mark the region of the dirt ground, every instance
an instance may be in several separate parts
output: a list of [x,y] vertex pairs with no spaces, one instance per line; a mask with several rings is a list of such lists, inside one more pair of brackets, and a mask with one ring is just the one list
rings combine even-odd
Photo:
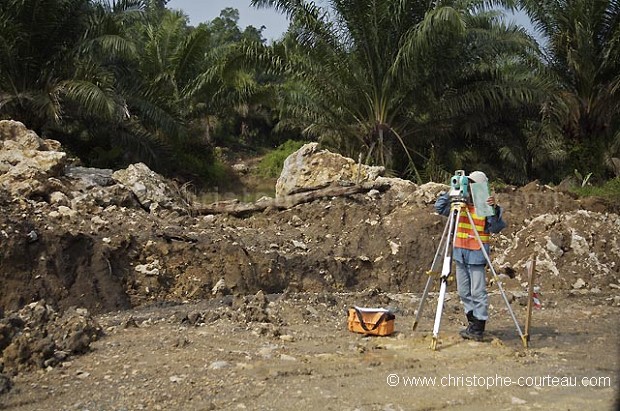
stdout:
[[[531,409],[562,410],[612,410],[619,406],[620,219],[618,205],[598,199],[581,200],[534,182],[522,188],[506,187],[495,191],[509,226],[492,240],[494,264],[522,327],[525,319],[525,264],[535,255],[543,309],[534,311],[531,347],[525,350],[504,303],[493,283],[487,338],[481,343],[464,341],[457,335],[465,320],[452,284],[442,319],[439,351],[429,349],[438,289],[433,289],[418,330],[412,331],[415,313],[445,222],[432,208],[438,187],[422,186],[405,198],[394,190],[320,199],[284,210],[271,209],[244,215],[195,215],[192,210],[146,209],[117,184],[80,191],[66,175],[45,179],[41,193],[23,197],[0,192],[0,409],[15,410],[286,410],[297,408],[342,410]],[[346,309],[353,305],[392,308],[396,314],[396,333],[388,338],[366,337],[346,331]]]
[[[92,345],[92,351],[55,367],[21,374],[14,378],[12,391],[0,397],[0,407],[12,410],[240,410],[288,410],[298,408],[334,410],[435,410],[439,409],[566,410],[612,410],[618,407],[618,306],[611,306],[609,292],[592,297],[564,291],[545,294],[544,309],[534,311],[531,347],[523,350],[518,334],[496,290],[491,297],[491,317],[485,342],[465,342],[456,333],[464,325],[455,293],[449,295],[440,332],[441,342],[438,352],[428,349],[436,299],[433,295],[417,332],[410,331],[419,294],[387,294],[370,290],[364,293],[307,293],[214,299],[184,304],[157,304],[96,316],[106,335]],[[396,333],[390,337],[366,337],[346,332],[345,309],[352,304],[389,306],[397,310]],[[525,308],[514,302],[515,313],[522,321]]]

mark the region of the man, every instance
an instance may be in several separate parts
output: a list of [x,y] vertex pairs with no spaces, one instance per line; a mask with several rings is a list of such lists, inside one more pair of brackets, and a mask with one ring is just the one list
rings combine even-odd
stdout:
[[[483,335],[488,317],[488,296],[486,288],[485,273],[486,260],[473,230],[477,230],[488,256],[490,251],[489,242],[489,233],[499,233],[506,225],[502,218],[503,210],[497,205],[494,197],[490,196],[486,202],[494,208],[494,215],[487,217],[482,217],[475,214],[475,210],[470,197],[466,203],[476,226],[472,228],[464,208],[461,210],[456,227],[457,232],[453,252],[453,259],[456,265],[456,276],[458,293],[463,304],[468,322],[467,328],[461,331],[460,335],[464,338],[479,341],[483,340]],[[435,208],[439,214],[448,216],[450,212],[450,198],[447,193],[440,196],[435,203]],[[487,176],[482,171],[474,171],[468,176],[468,181],[478,183],[488,182]],[[471,188],[467,191],[471,193]]]

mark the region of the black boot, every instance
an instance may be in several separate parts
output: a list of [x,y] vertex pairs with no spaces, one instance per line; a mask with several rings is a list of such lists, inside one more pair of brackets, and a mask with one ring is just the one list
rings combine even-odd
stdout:
[[464,338],[468,338],[466,336],[470,331],[473,324],[473,321],[475,318],[473,314],[473,311],[470,311],[466,313],[467,320],[468,320],[468,327],[460,331],[460,335]]
[[470,339],[476,341],[483,341],[483,334],[485,329],[486,321],[484,320],[480,320],[473,318],[472,326],[468,329],[461,333],[461,336],[466,339]]
[[470,311],[466,314],[468,321],[468,322],[470,325],[472,324],[474,319],[475,319],[473,312],[474,311]]
[[483,335],[485,330],[486,324],[486,320],[477,320],[476,318],[477,324],[476,332],[479,336],[479,340],[477,341],[482,341],[483,339]]

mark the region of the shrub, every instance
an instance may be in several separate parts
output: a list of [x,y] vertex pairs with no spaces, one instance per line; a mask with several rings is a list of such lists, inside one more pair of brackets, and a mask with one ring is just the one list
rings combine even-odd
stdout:
[[284,162],[288,156],[303,146],[307,142],[301,141],[288,140],[265,155],[259,164],[258,167],[259,174],[265,177],[278,177],[280,174],[284,164]]
[[579,195],[583,197],[590,196],[594,196],[606,198],[616,200],[620,200],[620,176],[610,180],[599,186],[591,186],[587,185],[580,187],[574,188],[572,191]]

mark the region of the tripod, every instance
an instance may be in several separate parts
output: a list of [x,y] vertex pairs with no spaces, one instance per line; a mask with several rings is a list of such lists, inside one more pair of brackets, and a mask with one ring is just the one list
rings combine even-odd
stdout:
[[[475,226],[472,216],[466,203],[462,197],[456,197],[451,199],[449,219],[446,224],[430,270],[427,273],[429,277],[426,283],[413,326],[413,330],[416,329],[424,307],[434,277],[439,275],[440,289],[432,336],[431,349],[436,351],[440,325],[448,280],[451,272],[453,248],[457,237],[457,229],[459,217],[464,209],[481,250],[497,284],[522,341],[526,338],[522,332],[518,322],[507,298],[497,274],[491,263],[489,256],[483,244],[479,234]],[[436,269],[439,262],[439,255],[443,248],[443,260],[442,267],[440,272]]]

